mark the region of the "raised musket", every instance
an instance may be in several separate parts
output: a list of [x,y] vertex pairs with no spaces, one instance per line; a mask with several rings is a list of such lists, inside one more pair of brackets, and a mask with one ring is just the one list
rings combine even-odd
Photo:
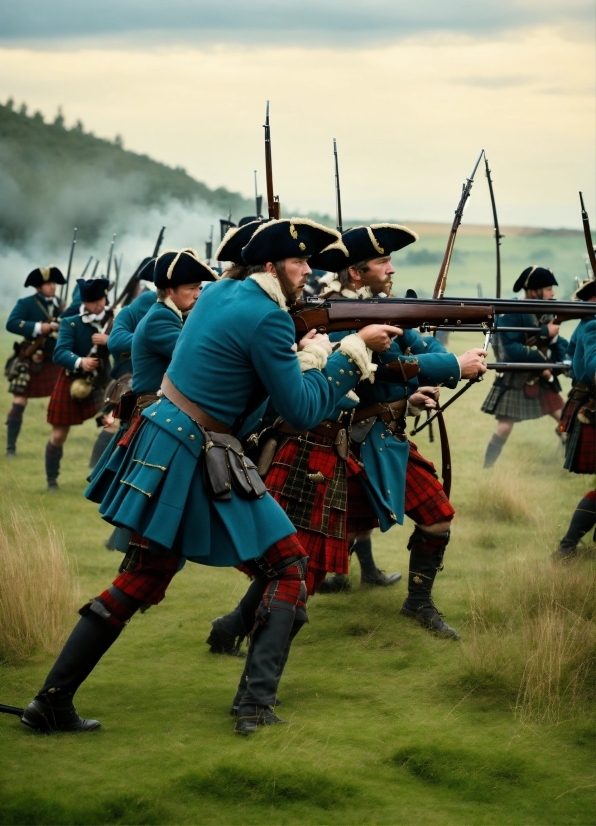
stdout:
[[84,278],[86,272],[93,259],[93,255],[91,255],[88,260],[80,276],[80,278]]
[[258,194],[257,174],[257,170],[254,170],[254,180],[255,198],[256,218],[261,220],[262,216],[262,195]]
[[488,183],[492,211],[493,215],[494,231],[494,236],[496,244],[496,297],[501,298],[501,262],[500,253],[501,239],[505,236],[500,233],[498,218],[492,180],[491,173],[486,155],[484,157],[485,163],[486,175]]
[[211,225],[210,233],[210,237],[205,243],[205,258],[208,265],[210,265],[212,256],[213,248],[213,229],[215,228]]
[[73,235],[70,252],[67,273],[66,282],[61,290],[60,297],[60,303],[66,303],[68,298],[68,293],[73,259],[76,242],[77,228],[74,228]]
[[465,206],[470,194],[476,172],[485,150],[481,150],[478,159],[470,176],[463,185],[462,194],[456,210],[454,220],[450,232],[444,256],[434,289],[433,294],[433,299],[442,299],[446,288],[448,272],[453,252],[456,237],[458,229],[461,224]]
[[335,168],[335,181],[336,203],[336,228],[338,232],[343,233],[343,227],[341,203],[340,180],[339,175],[337,146],[336,139],[333,137],[333,144]]
[[110,276],[113,254],[115,242],[116,234],[114,234],[110,245],[108,259],[106,277],[109,281]]
[[[139,277],[143,262],[141,261],[120,294],[116,299],[114,306],[122,307],[130,303],[133,299],[134,293]],[[162,226],[154,248],[152,257],[153,259],[157,258],[163,239],[166,227]]]
[[268,214],[270,219],[279,219],[281,215],[281,210],[279,197],[274,195],[272,166],[271,145],[271,136],[269,114],[269,101],[267,101],[266,108],[266,120],[264,125],[265,135],[265,154],[266,182],[268,209]]
[[585,239],[587,248],[588,258],[593,273],[592,277],[596,279],[596,254],[593,243],[589,219],[589,217],[585,208],[582,192],[579,192],[582,216],[582,221]]

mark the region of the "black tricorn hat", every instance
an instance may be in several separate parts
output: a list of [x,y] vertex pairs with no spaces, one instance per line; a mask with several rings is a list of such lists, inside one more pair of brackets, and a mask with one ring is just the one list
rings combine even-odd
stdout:
[[324,250],[317,256],[309,262],[311,266],[336,272],[358,263],[388,255],[405,247],[418,240],[418,235],[406,227],[395,224],[384,223],[352,228],[343,233],[341,239],[348,253],[347,257],[341,255],[341,250],[334,245]]
[[104,297],[107,297],[109,289],[111,285],[107,278],[99,277],[101,278],[87,279],[78,278],[76,282],[79,287],[81,300],[83,303],[96,301]]
[[596,296],[596,279],[589,279],[584,281],[572,295],[572,300],[581,300],[586,301]]
[[192,284],[204,281],[215,281],[220,278],[211,268],[199,260],[197,253],[191,248],[186,248],[179,251],[166,251],[159,256],[155,262],[153,280],[156,286],[160,289],[188,284]]
[[235,264],[243,264],[242,250],[248,243],[257,228],[268,221],[268,219],[259,219],[255,218],[244,224],[240,223],[238,227],[231,227],[226,233],[214,256],[217,261],[229,261]]
[[550,286],[558,286],[558,282],[551,270],[542,267],[532,266],[525,269],[520,275],[513,287],[513,292],[517,293],[522,290],[535,289],[539,289]]
[[153,282],[154,278],[154,273],[156,258],[146,257],[141,263],[138,270],[138,278],[141,280],[149,281]]
[[238,227],[242,227],[249,223],[259,220],[258,216],[246,216],[242,218],[241,218],[239,222],[238,223]]
[[292,218],[266,221],[254,232],[250,240],[242,250],[242,258],[247,265],[260,264],[279,261],[288,258],[306,258],[315,255],[330,244],[341,240],[339,233],[320,224],[305,218]]
[[24,286],[27,287],[31,286],[36,288],[41,286],[45,283],[53,282],[59,285],[65,284],[66,281],[61,271],[56,266],[50,265],[51,266],[37,268],[28,274]]

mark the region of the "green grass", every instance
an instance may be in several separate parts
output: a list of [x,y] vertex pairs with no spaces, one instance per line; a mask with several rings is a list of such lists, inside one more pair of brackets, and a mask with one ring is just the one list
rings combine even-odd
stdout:
[[[282,716],[292,724],[261,731],[248,740],[235,737],[229,707],[242,666],[237,660],[210,655],[205,644],[210,619],[233,607],[247,583],[239,572],[189,565],[174,579],[163,604],[134,619],[77,694],[78,711],[101,720],[104,728],[94,734],[41,736],[24,728],[15,717],[0,716],[0,823],[13,824],[299,824],[594,824],[594,717],[587,693],[562,709],[554,725],[515,716],[518,688],[514,671],[499,667],[498,650],[482,672],[474,653],[484,638],[472,623],[472,594],[482,594],[513,651],[523,645],[524,627],[503,615],[503,607],[514,603],[519,567],[545,568],[575,506],[592,481],[564,472],[551,418],[516,426],[497,467],[488,474],[480,467],[495,420],[478,411],[490,381],[471,389],[446,415],[453,452],[454,480],[452,498],[458,514],[436,590],[436,603],[462,635],[461,644],[437,639],[398,614],[405,590],[403,582],[389,589],[359,590],[355,561],[352,593],[312,598],[309,624],[297,638],[280,691]],[[59,494],[44,493],[43,450],[48,435],[43,399],[29,405],[15,462],[0,458],[0,516],[9,499],[26,498],[64,532],[68,551],[78,567],[82,600],[95,596],[113,579],[120,557],[102,547],[111,530],[82,497],[87,463],[96,432],[92,422],[73,429],[66,445]],[[42,653],[28,660],[0,665],[0,702],[26,705],[43,681],[53,657]],[[376,561],[385,569],[407,571],[406,543],[411,524],[374,537]],[[517,511],[491,508],[491,487],[506,481],[516,493]],[[594,554],[590,551],[574,565],[555,571],[561,582],[580,571],[593,576]],[[424,454],[439,462],[439,446],[422,433],[416,439]],[[457,351],[471,342],[461,334],[452,341]]]

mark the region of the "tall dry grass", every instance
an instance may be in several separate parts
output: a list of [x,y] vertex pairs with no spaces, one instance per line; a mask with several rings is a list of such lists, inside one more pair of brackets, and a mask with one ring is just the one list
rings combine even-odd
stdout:
[[35,512],[25,507],[9,503],[4,507],[0,521],[0,659],[9,661],[27,658],[39,652],[56,653],[72,623],[73,613],[79,605],[79,595],[75,572],[67,556],[63,538],[49,522],[42,511]]
[[495,522],[512,524],[526,522],[532,524],[539,523],[542,515],[539,505],[539,497],[528,484],[522,473],[523,467],[513,467],[509,465],[506,473],[497,473],[489,471],[487,475],[487,487],[490,491],[490,496],[471,496],[460,505],[460,510],[486,524],[491,524]]
[[557,723],[579,705],[595,699],[596,673],[595,573],[593,559],[588,557],[571,565],[563,566],[543,561],[518,560],[506,566],[498,585],[493,582],[470,592],[469,626],[471,631],[464,649],[470,679],[485,686],[492,683],[510,695],[517,719]]

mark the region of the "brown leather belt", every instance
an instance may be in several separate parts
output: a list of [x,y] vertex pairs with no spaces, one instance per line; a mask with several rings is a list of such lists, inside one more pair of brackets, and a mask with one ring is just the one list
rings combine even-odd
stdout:
[[204,411],[178,390],[166,374],[163,378],[160,390],[161,394],[192,419],[194,422],[208,430],[218,433],[231,434],[232,428]]
[[299,431],[292,428],[289,424],[284,421],[275,424],[275,429],[280,432],[289,435],[306,435],[312,433],[318,436],[328,439],[333,442],[340,431],[346,429],[345,423],[339,422],[334,422],[326,420],[308,431]]
[[389,424],[394,421],[403,417],[406,410],[407,404],[406,399],[389,403],[377,403],[362,409],[356,410],[353,421],[355,423],[365,420],[374,416],[380,418],[385,424]]

